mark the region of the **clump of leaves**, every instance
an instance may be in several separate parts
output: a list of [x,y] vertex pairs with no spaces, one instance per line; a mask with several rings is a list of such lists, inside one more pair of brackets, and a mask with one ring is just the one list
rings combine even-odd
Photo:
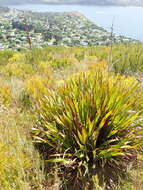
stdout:
[[142,129],[142,120],[140,119],[141,112],[138,108],[141,104],[142,98],[135,99],[135,94],[139,87],[138,83],[135,79],[109,73],[103,69],[98,68],[92,72],[86,72],[77,75],[68,81],[54,93],[50,91],[48,96],[41,100],[38,109],[39,116],[36,127],[32,129],[32,131],[36,144],[41,143],[41,147],[44,143],[46,148],[41,149],[45,155],[46,162],[55,163],[59,166],[62,182],[62,189],[95,189],[94,185],[93,176],[98,175],[100,185],[106,184],[106,189],[115,189],[114,184],[117,185],[124,176],[127,170],[127,166],[135,160],[137,151],[143,141],[142,136],[139,135]]

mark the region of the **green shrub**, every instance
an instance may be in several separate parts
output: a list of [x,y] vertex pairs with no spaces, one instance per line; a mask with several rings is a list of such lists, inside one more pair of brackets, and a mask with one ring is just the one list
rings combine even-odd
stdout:
[[19,98],[19,102],[22,107],[22,109],[26,108],[24,109],[28,109],[32,108],[33,99],[32,98],[30,95],[31,94],[29,94],[24,90],[20,93]]
[[13,56],[14,52],[12,51],[6,50],[4,51],[0,51],[0,65],[6,65],[7,64],[9,59]]
[[31,77],[26,79],[24,85],[25,92],[30,95],[30,97],[36,100],[40,99],[42,97],[46,94],[47,94],[47,89],[50,88],[51,84],[50,85],[52,78],[51,80],[51,76],[44,77],[40,75],[34,75]]
[[3,68],[3,72],[6,76],[13,77],[24,78],[28,78],[26,77],[33,74],[33,69],[32,65],[24,63],[19,63],[19,62],[17,63],[9,63],[6,65],[7,66]]
[[115,189],[114,184],[119,183],[121,179],[125,176],[129,163],[133,162],[136,158],[136,154],[138,147],[142,144],[142,140],[140,136],[136,136],[140,133],[138,127],[141,121],[139,118],[141,111],[137,111],[142,101],[142,98],[135,99],[136,90],[139,88],[138,83],[135,79],[109,73],[97,67],[97,69],[93,72],[87,72],[77,75],[67,82],[55,92],[49,92],[49,95],[42,99],[38,108],[39,117],[36,127],[32,130],[35,141],[37,143],[45,144],[46,149],[43,154],[46,154],[46,161],[52,163],[58,164],[60,171],[60,176],[63,181],[63,189],[94,189],[93,176],[98,175],[100,186],[106,181],[106,189]]

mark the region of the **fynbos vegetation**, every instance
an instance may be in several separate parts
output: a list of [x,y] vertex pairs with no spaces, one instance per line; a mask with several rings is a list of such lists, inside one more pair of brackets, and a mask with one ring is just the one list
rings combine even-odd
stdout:
[[41,49],[34,49],[20,52],[6,51],[0,51],[0,116],[1,120],[0,124],[1,128],[0,143],[0,188],[3,190],[45,190],[49,189],[78,190],[110,190],[114,189],[121,190],[142,190],[143,180],[143,158],[142,154],[143,132],[143,106],[142,102],[143,98],[142,76],[143,64],[143,46],[138,44],[132,45],[113,45],[112,50],[112,63],[109,58],[110,47],[106,46],[90,47],[48,47]]

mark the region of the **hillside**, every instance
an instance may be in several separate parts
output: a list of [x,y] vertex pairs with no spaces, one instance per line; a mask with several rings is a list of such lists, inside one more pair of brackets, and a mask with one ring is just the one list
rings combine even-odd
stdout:
[[0,49],[8,49],[27,48],[30,42],[33,47],[42,47],[48,45],[55,45],[78,46],[88,46],[103,45],[107,45],[111,43],[120,43],[124,42],[127,43],[136,41],[122,36],[111,35],[111,33],[100,27],[86,18],[85,16],[78,12],[53,13],[39,13],[27,11],[11,10],[6,10],[0,13],[0,17],[1,21],[0,26]]
[[[112,46],[112,62],[108,62],[111,48],[106,46],[90,47],[49,47],[20,52],[10,51],[0,51],[0,159],[0,190],[7,190],[88,190],[105,190],[105,184],[107,190],[142,190],[143,184],[143,148],[141,147],[143,140],[142,136],[143,122],[143,79],[141,78],[143,71],[143,45],[139,44],[125,45],[121,44]],[[85,172],[80,172],[81,167]],[[89,188],[89,183],[94,185]],[[99,181],[104,180],[103,184]],[[86,177],[82,175],[86,173]]]

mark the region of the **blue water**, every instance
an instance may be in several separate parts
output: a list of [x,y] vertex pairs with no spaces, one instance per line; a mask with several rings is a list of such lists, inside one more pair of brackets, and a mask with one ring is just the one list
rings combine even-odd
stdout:
[[143,7],[107,7],[91,6],[71,5],[46,5],[40,4],[32,5],[28,4],[26,5],[20,5],[10,6],[10,8],[14,8],[24,10],[29,10],[41,12],[47,12],[51,11],[55,12],[76,11],[78,11],[82,13],[87,16],[90,20],[103,27],[109,31],[112,29],[110,29],[113,22],[114,29],[114,33],[117,34],[122,35],[143,41]]

